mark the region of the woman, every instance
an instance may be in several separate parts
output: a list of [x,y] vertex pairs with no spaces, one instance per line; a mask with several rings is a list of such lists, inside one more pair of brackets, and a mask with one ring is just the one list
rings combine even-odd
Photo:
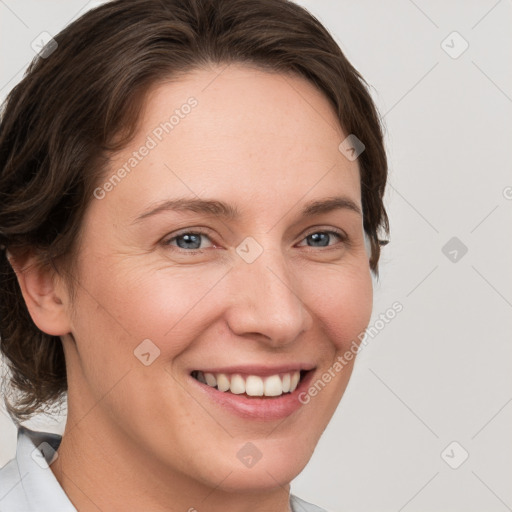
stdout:
[[388,167],[377,113],[363,81],[322,25],[303,8],[282,0],[117,0],[87,13],[51,40],[7,99],[0,127],[0,309],[1,349],[10,366],[13,394],[6,406],[17,423],[67,397],[67,420],[63,437],[19,428],[17,456],[0,473],[0,510],[294,511],[322,510],[290,494],[290,482],[304,468],[346,389],[354,361],[354,347],[369,322],[372,304],[372,272],[376,274],[380,251],[379,232],[389,230],[382,200]]

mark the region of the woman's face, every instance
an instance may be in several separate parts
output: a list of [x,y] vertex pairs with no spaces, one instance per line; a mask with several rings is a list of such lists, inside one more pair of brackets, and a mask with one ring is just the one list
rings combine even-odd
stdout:
[[[239,65],[192,72],[179,80],[160,85],[149,95],[136,138],[115,156],[86,213],[77,265],[78,278],[76,302],[69,312],[73,338],[64,336],[69,382],[69,422],[78,421],[91,432],[103,431],[103,442],[145,460],[148,469],[157,467],[211,486],[231,490],[272,488],[292,480],[305,466],[347,386],[354,360],[342,360],[343,370],[335,365],[367,326],[372,307],[372,283],[362,226],[359,164],[345,157],[337,147],[346,138],[326,97],[302,78],[273,74]],[[222,388],[229,381],[234,390],[225,392],[203,383],[198,372]],[[296,371],[303,376],[295,392],[285,392]],[[325,375],[316,395],[306,392]],[[312,203],[335,199],[326,208]],[[257,396],[262,387],[271,396]]]

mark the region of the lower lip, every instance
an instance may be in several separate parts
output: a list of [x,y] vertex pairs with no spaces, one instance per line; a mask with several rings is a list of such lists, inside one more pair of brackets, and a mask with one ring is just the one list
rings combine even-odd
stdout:
[[310,370],[301,380],[295,390],[291,393],[285,393],[277,397],[249,397],[244,394],[234,394],[230,392],[224,392],[200,382],[190,375],[190,378],[209,399],[233,413],[245,419],[268,421],[286,418],[301,408],[304,404],[299,400],[299,396],[309,385],[313,377],[314,370]]

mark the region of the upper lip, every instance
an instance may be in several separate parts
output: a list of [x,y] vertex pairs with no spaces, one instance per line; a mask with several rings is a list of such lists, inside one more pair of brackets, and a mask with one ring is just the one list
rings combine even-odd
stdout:
[[287,363],[287,364],[268,366],[250,364],[252,365],[245,365],[210,368],[195,368],[190,371],[199,371],[206,373],[243,374],[265,376],[275,375],[276,374],[297,371],[308,371],[315,368],[314,364],[302,363]]

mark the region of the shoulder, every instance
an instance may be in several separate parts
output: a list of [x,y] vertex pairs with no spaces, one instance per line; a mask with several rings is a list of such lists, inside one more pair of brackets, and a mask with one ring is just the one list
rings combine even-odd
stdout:
[[324,509],[312,504],[305,501],[293,495],[290,495],[290,503],[292,512],[329,512]]
[[24,492],[21,483],[22,481],[18,464],[16,459],[13,459],[0,469],[0,510],[10,511],[14,512],[30,510],[28,502],[26,501]]

